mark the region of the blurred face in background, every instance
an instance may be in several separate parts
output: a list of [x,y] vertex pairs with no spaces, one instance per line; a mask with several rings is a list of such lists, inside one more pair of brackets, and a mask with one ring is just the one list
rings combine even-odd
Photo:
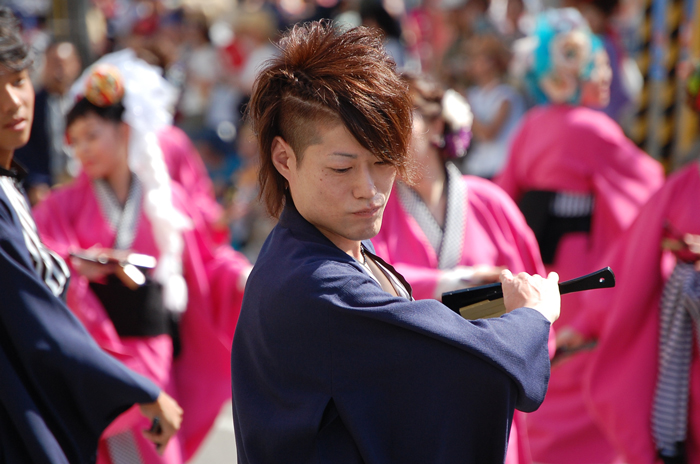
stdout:
[[79,75],[81,71],[81,63],[75,47],[71,43],[63,42],[50,46],[46,53],[46,58],[43,81],[45,87],[48,92],[53,94],[64,95]]
[[612,70],[610,66],[608,55],[604,50],[599,50],[594,57],[594,67],[588,80],[584,81],[582,85],[581,102],[582,105],[594,108],[606,108],[610,102],[610,88],[612,80]]
[[413,116],[413,120],[411,144],[411,152],[419,166],[424,166],[431,162],[433,157],[439,157],[439,151],[437,147],[440,145],[442,134],[444,130],[444,121],[439,116],[429,117],[425,117],[418,111],[414,111]]
[[14,150],[23,146],[29,141],[33,117],[34,105],[34,92],[27,69],[17,72],[12,71],[4,67],[0,67],[0,160],[4,163],[3,167],[8,168]]
[[128,125],[122,122],[112,122],[93,113],[89,113],[84,116],[77,118],[67,129],[68,141],[87,176],[92,180],[109,178],[113,173],[121,173],[128,169]]

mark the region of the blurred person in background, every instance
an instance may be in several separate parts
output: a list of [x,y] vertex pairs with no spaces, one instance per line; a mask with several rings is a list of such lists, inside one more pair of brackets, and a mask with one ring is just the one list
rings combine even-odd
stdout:
[[629,55],[613,22],[619,6],[619,0],[565,0],[565,5],[577,8],[587,21],[593,33],[597,35],[602,41],[609,60],[612,73],[609,102],[602,107],[602,111],[620,124],[626,123],[634,109],[633,103],[637,100],[642,90],[643,78],[637,64]]
[[448,18],[441,4],[441,0],[422,0],[419,5],[408,12],[405,21],[405,28],[406,44],[410,52],[419,58],[421,67],[415,71],[436,75],[439,73],[443,57],[453,39],[451,35]]
[[513,134],[525,111],[525,101],[515,88],[505,83],[504,79],[508,70],[511,54],[503,41],[498,36],[489,34],[473,37],[468,45],[470,69],[469,73],[475,85],[467,89],[466,96],[474,115],[474,121],[472,125],[473,140],[461,167],[465,173],[490,179],[500,172],[505,162]]
[[[573,347],[597,339],[599,347],[587,373],[585,385],[591,406],[601,426],[629,463],[700,464],[700,359],[697,340],[700,316],[700,216],[696,214],[700,188],[700,163],[696,160],[670,176],[662,188],[643,207],[637,219],[605,259],[615,271],[618,285],[594,295],[587,295],[586,302],[591,311],[585,318],[568,327],[567,344]],[[689,101],[693,110],[699,112],[700,67],[689,81]]]
[[15,158],[29,171],[24,183],[31,204],[36,204],[47,196],[51,186],[65,182],[73,178],[77,173],[77,164],[69,150],[65,147],[64,140],[65,134],[64,115],[72,104],[67,94],[70,87],[80,74],[82,70],[80,57],[73,43],[61,41],[51,43],[45,52],[45,62],[43,70],[42,87],[36,94],[33,125],[29,143],[16,151]]
[[[495,181],[518,203],[539,242],[542,258],[548,270],[558,272],[563,281],[595,271],[604,255],[636,217],[641,207],[663,183],[663,171],[660,164],[647,155],[625,136],[619,125],[605,114],[589,107],[604,107],[609,99],[610,71],[605,51],[578,11],[570,8],[549,11],[538,16],[534,34],[536,47],[531,52],[526,82],[537,106],[527,112],[512,142],[507,164]],[[611,462],[616,456],[616,452],[589,413],[584,400],[582,387],[583,373],[592,356],[592,351],[581,350],[554,364],[546,400],[538,411],[528,416],[528,430],[534,462],[549,464],[583,464]],[[589,309],[581,304],[581,294],[563,295],[561,322],[553,326],[559,343],[563,343],[567,333],[557,330],[582,317]]]
[[393,17],[386,9],[380,0],[360,0],[359,11],[361,18],[362,26],[380,28],[384,37],[384,46],[387,51],[394,60],[397,66],[397,70],[402,71],[415,70],[421,66],[416,60],[411,58],[404,44],[401,23],[398,19]]
[[[229,248],[211,246],[196,204],[176,183],[170,181],[156,133],[170,121],[169,104],[175,95],[156,70],[127,50],[103,57],[76,82],[71,93],[80,97],[67,116],[67,137],[84,170],[74,182],[57,189],[34,209],[40,234],[60,256],[68,259],[74,275],[67,297],[68,304],[102,348],[177,397],[187,416],[186,424],[162,457],[156,454],[140,434],[145,425],[131,413],[122,416],[106,431],[100,444],[99,463],[180,463],[189,459],[201,443],[230,393],[229,355],[249,263]],[[133,252],[152,257],[151,271],[128,263]]]
[[[235,42],[242,61],[234,71],[227,73],[226,80],[238,93],[236,110],[247,102],[252,91],[253,85],[258,73],[266,61],[276,56],[278,52],[274,45],[274,41],[278,33],[274,17],[266,10],[262,10],[247,12],[243,10],[238,13],[234,24]],[[234,124],[238,124],[240,120],[235,120]]]
[[[462,175],[454,163],[463,155],[468,145],[471,116],[469,107],[462,97],[453,90],[447,91],[436,81],[425,76],[405,76],[409,84],[414,110],[411,152],[420,171],[420,179],[411,187],[400,181],[396,182],[386,206],[380,231],[372,240],[377,254],[382,256],[400,272],[411,285],[415,299],[441,299],[442,293],[496,281],[502,269],[507,268],[513,271],[543,274],[544,270],[535,238],[513,200],[498,187],[489,181],[476,177]],[[506,459],[506,464],[531,463],[524,413],[516,412],[511,432]]]
[[498,26],[500,35],[509,47],[515,41],[527,36],[530,31],[529,26],[531,26],[531,16],[528,12],[524,0],[507,0],[506,7],[506,11],[502,22]]
[[448,26],[451,31],[448,47],[442,60],[442,68],[432,72],[439,77],[448,85],[461,93],[465,91],[467,87],[474,84],[469,73],[471,64],[468,58],[469,53],[468,44],[472,38],[486,34],[497,34],[496,28],[489,17],[490,0],[468,0],[462,1],[458,0],[455,5],[452,1],[447,13]]
[[231,180],[232,186],[227,199],[227,214],[234,248],[240,251],[254,264],[265,240],[278,221],[268,214],[259,198],[258,173],[260,162],[260,158],[256,139],[249,121],[244,121],[240,127],[237,139],[237,152],[241,165],[233,175]]
[[206,169],[207,174],[213,185],[215,198],[219,203],[223,203],[226,193],[231,186],[231,178],[239,167],[240,163],[234,145],[225,141],[213,130],[205,130],[193,141],[196,150],[200,155]]
[[127,410],[138,417],[136,403],[141,403],[141,414],[154,423],[150,431],[144,431],[142,436],[155,443],[159,453],[170,449],[167,444],[182,422],[182,411],[173,399],[147,378],[137,374],[100,349],[78,320],[66,307],[64,301],[70,275],[64,260],[41,243],[20,181],[25,172],[13,159],[14,151],[29,140],[34,108],[34,91],[28,74],[32,61],[28,48],[19,35],[17,20],[9,9],[0,6],[0,191],[0,269],[3,303],[0,307],[0,370],[2,377],[0,392],[0,461],[11,463],[94,463],[100,434],[116,416]]
[[210,98],[212,91],[223,75],[218,52],[216,48],[211,42],[209,35],[209,21],[202,11],[193,10],[186,13],[184,20],[184,40],[181,46],[186,78],[178,106],[179,119],[177,124],[191,136],[195,136],[205,125],[206,116],[211,102]]

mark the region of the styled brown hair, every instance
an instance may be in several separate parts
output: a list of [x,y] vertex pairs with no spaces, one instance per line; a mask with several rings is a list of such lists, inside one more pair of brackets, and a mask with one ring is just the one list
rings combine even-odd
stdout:
[[317,127],[342,123],[361,145],[383,161],[396,167],[399,175],[410,179],[408,148],[412,124],[412,106],[407,86],[395,72],[395,63],[384,50],[380,33],[369,28],[359,27],[344,31],[337,29],[329,21],[318,21],[295,26],[285,33],[279,43],[280,55],[272,60],[257,78],[247,112],[258,140],[261,157],[259,176],[260,194],[271,216],[278,217],[284,205],[286,180],[277,170],[272,162],[271,149],[274,138],[279,136],[291,146],[301,164],[304,150],[318,139]]

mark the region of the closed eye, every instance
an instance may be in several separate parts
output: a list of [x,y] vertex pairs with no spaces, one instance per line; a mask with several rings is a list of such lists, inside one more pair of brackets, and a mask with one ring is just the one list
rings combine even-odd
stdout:
[[331,170],[337,173],[343,173],[347,172],[352,168],[343,168],[341,169],[331,168]]

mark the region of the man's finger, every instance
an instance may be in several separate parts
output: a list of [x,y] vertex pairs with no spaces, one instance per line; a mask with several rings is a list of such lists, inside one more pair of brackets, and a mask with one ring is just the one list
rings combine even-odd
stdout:
[[506,269],[505,269],[501,271],[499,280],[502,283],[508,280],[512,280],[513,278],[513,276],[510,270]]
[[554,272],[550,272],[547,278],[551,280],[556,280],[554,281],[559,282],[559,277],[558,273]]

